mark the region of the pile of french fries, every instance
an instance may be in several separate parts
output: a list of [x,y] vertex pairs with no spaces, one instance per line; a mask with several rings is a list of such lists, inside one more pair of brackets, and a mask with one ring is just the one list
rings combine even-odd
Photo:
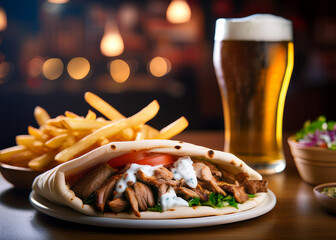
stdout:
[[81,116],[66,110],[64,115],[57,116],[56,118],[51,118],[45,109],[37,106],[34,111],[34,115],[39,127],[28,126],[28,135],[16,135],[16,146],[7,148],[0,151],[0,162],[11,165],[22,167],[28,167],[37,171],[44,171],[82,155],[96,148],[114,141],[136,141],[146,139],[169,139],[183,131],[188,126],[188,122],[183,116],[162,129],[158,130],[146,124],[150,120],[155,117],[159,110],[159,103],[155,100],[153,101],[139,112],[128,118],[124,116],[109,104],[98,96],[90,92],[86,92],[84,98],[89,105],[106,117],[97,117],[95,112],[88,110],[87,116]]

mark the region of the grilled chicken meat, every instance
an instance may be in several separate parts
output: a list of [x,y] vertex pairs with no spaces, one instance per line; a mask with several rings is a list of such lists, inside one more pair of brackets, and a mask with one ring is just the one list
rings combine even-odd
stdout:
[[[137,169],[132,173],[128,172],[130,165],[124,166],[126,167],[118,172],[105,164],[103,164],[87,174],[87,176],[71,187],[78,197],[85,199],[94,193],[95,201],[94,206],[97,211],[102,212],[110,211],[117,213],[132,210],[136,216],[140,217],[140,211],[145,211],[156,206],[163,195],[168,194],[173,189],[177,196],[185,200],[189,200],[195,198],[199,198],[202,203],[208,201],[210,193],[217,193],[226,196],[229,194],[239,203],[245,203],[249,198],[248,194],[253,194],[267,191],[267,182],[262,180],[249,180],[247,173],[241,173],[234,175],[224,170],[219,168],[210,162],[197,160],[193,162],[191,166],[197,180],[197,186],[193,188],[187,185],[187,179],[174,180],[173,165],[155,167],[151,174],[147,175],[148,172],[141,168]],[[123,190],[119,190],[122,188],[117,182],[124,178],[129,174],[134,174],[133,180],[125,183]]]

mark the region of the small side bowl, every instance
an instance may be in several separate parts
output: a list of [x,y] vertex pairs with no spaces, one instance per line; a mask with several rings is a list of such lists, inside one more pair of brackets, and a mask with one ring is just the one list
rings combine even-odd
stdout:
[[307,183],[315,185],[324,183],[329,182],[336,182],[336,151],[331,150],[324,148],[318,147],[314,147],[303,146],[295,141],[291,138],[288,138],[288,142],[290,149],[292,155],[296,166],[299,173],[302,179]]
[[316,186],[313,190],[315,197],[320,204],[325,208],[331,212],[335,213],[336,215],[336,198],[334,197],[330,197],[326,195],[321,193],[322,189],[326,187],[336,187],[336,182],[332,182],[334,183],[329,183],[323,184]]
[[31,169],[22,167],[18,167],[1,163],[0,164],[0,171],[2,175],[6,180],[17,188],[23,190],[31,190],[31,187],[34,180],[36,176],[37,176],[42,172],[35,171]]

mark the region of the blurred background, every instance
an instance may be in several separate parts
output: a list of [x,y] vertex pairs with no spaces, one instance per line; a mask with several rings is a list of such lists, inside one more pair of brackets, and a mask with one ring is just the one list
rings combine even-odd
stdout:
[[37,126],[33,116],[34,106],[40,106],[46,109],[53,118],[67,110],[85,116],[90,107],[84,100],[84,92],[90,91],[99,95],[126,116],[131,116],[155,99],[159,101],[161,108],[158,115],[149,124],[160,129],[183,115],[189,120],[189,130],[224,130],[224,125],[221,101],[212,61],[213,38],[216,18],[242,17],[257,13],[270,13],[293,20],[295,58],[294,69],[286,99],[284,118],[284,131],[294,132],[308,119],[314,119],[321,114],[336,121],[335,103],[336,83],[336,22],[334,1],[274,0],[178,0],[148,0],[144,1],[112,0],[1,0],[0,6],[0,149],[15,145],[15,135],[26,134],[28,125]]

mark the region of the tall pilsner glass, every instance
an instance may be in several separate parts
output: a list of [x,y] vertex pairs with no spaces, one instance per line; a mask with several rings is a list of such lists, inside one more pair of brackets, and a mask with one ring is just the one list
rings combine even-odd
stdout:
[[214,51],[213,56],[214,65],[222,99],[225,127],[225,143],[224,150],[236,155],[262,174],[271,174],[283,171],[286,165],[282,145],[282,133],[283,113],[286,94],[292,72],[294,57],[292,29],[292,22],[283,18],[268,14],[257,14],[244,18],[218,19],[216,23]]

